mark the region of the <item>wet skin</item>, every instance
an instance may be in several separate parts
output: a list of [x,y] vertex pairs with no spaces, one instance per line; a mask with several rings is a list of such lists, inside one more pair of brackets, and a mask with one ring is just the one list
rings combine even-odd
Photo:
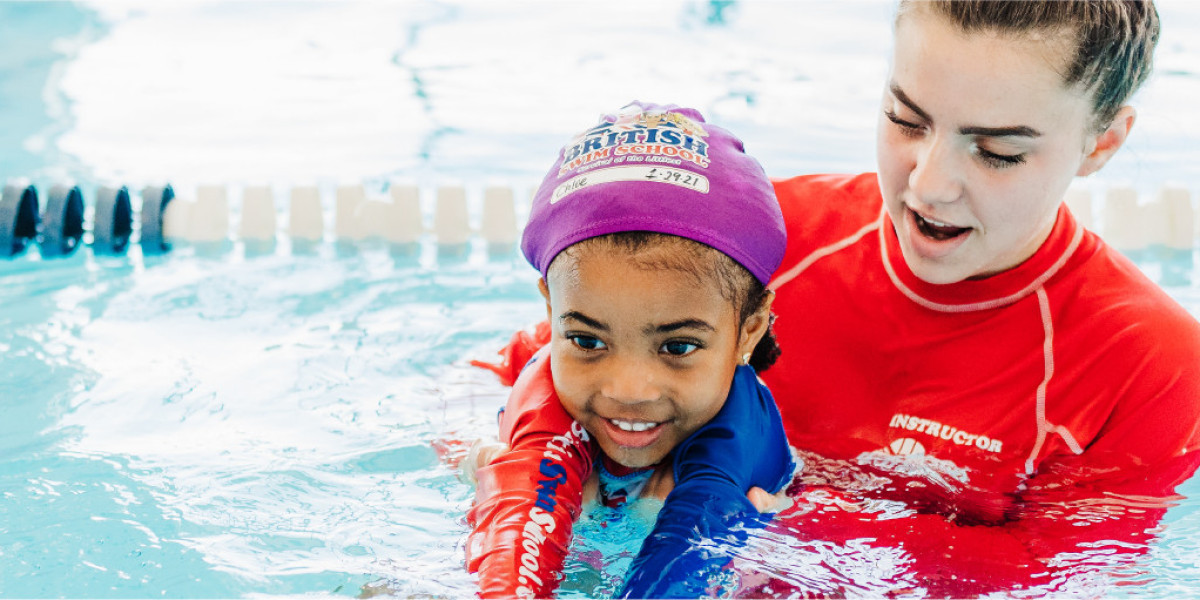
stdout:
[[680,442],[712,418],[723,405],[742,355],[751,351],[766,328],[768,307],[749,319],[740,331],[732,302],[722,296],[717,284],[677,270],[639,266],[622,254],[587,251],[577,257],[561,254],[540,286],[546,299],[552,329],[551,366],[556,390],[567,412],[584,426],[610,458],[625,466],[639,468],[657,464]]

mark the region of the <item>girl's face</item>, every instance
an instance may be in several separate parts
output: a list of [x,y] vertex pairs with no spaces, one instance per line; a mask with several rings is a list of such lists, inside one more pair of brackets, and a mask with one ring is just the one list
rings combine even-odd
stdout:
[[[742,353],[750,352],[766,327],[766,311],[760,328],[756,316],[750,319],[740,336],[734,306],[722,296],[715,282],[675,270],[639,267],[621,252],[582,251],[579,256],[560,254],[550,272],[550,281],[539,284],[547,303],[552,330],[551,367],[555,388],[566,411],[589,431],[610,458],[627,467],[645,467],[659,463],[676,445],[714,417],[724,403]],[[653,249],[648,252],[666,252],[670,249]]]
[[1066,62],[1067,43],[1062,35],[1002,37],[986,32],[968,34],[916,4],[897,23],[892,71],[883,100],[877,143],[879,178],[886,209],[895,227],[904,259],[916,276],[930,283],[941,284],[988,276],[1014,267],[1030,257],[1049,235],[1060,203],[1073,177],[1097,171],[1123,142],[1134,119],[1133,109],[1125,106],[1107,131],[1095,133],[1090,93],[1065,85],[1059,72]]

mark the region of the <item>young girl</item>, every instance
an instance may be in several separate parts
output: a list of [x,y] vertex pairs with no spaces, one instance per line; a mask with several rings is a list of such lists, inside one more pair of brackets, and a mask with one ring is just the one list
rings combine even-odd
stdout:
[[585,481],[594,479],[601,501],[614,506],[641,493],[648,483],[659,495],[672,486],[671,496],[682,509],[660,517],[660,527],[671,524],[682,534],[660,535],[643,549],[641,562],[681,549],[694,534],[719,530],[739,515],[758,514],[745,495],[754,485],[775,493],[789,480],[794,467],[775,403],[754,372],[770,365],[778,352],[770,332],[772,295],[765,287],[786,249],[782,216],[764,172],[730,133],[706,123],[696,110],[635,103],[576,137],[564,148],[536,194],[522,244],[523,253],[543,275],[538,286],[547,303],[551,341],[521,372],[500,422],[501,440],[510,447],[477,470],[477,501],[467,517],[473,528],[467,547],[468,569],[479,572],[483,596],[545,597],[554,591]]

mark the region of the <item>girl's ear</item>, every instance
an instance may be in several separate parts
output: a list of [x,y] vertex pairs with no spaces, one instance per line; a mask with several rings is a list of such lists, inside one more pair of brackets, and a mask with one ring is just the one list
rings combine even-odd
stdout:
[[752,353],[759,342],[766,333],[770,324],[770,311],[775,295],[774,291],[768,290],[761,304],[755,312],[742,324],[737,353],[739,357]]
[[1084,160],[1076,174],[1078,176],[1087,176],[1101,169],[1125,142],[1136,119],[1136,111],[1132,106],[1126,105],[1119,109],[1114,119],[1104,131],[1088,139]]
[[550,293],[545,278],[540,278],[538,282],[538,287],[539,291],[546,303],[547,319],[551,320],[552,315],[550,301]]

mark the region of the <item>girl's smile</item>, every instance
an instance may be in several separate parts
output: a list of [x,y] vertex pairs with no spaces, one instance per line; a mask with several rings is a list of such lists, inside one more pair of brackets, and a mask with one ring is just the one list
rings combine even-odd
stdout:
[[609,419],[604,419],[603,423],[607,436],[618,445],[629,448],[642,448],[652,445],[663,433],[666,429],[664,423],[629,420]]

